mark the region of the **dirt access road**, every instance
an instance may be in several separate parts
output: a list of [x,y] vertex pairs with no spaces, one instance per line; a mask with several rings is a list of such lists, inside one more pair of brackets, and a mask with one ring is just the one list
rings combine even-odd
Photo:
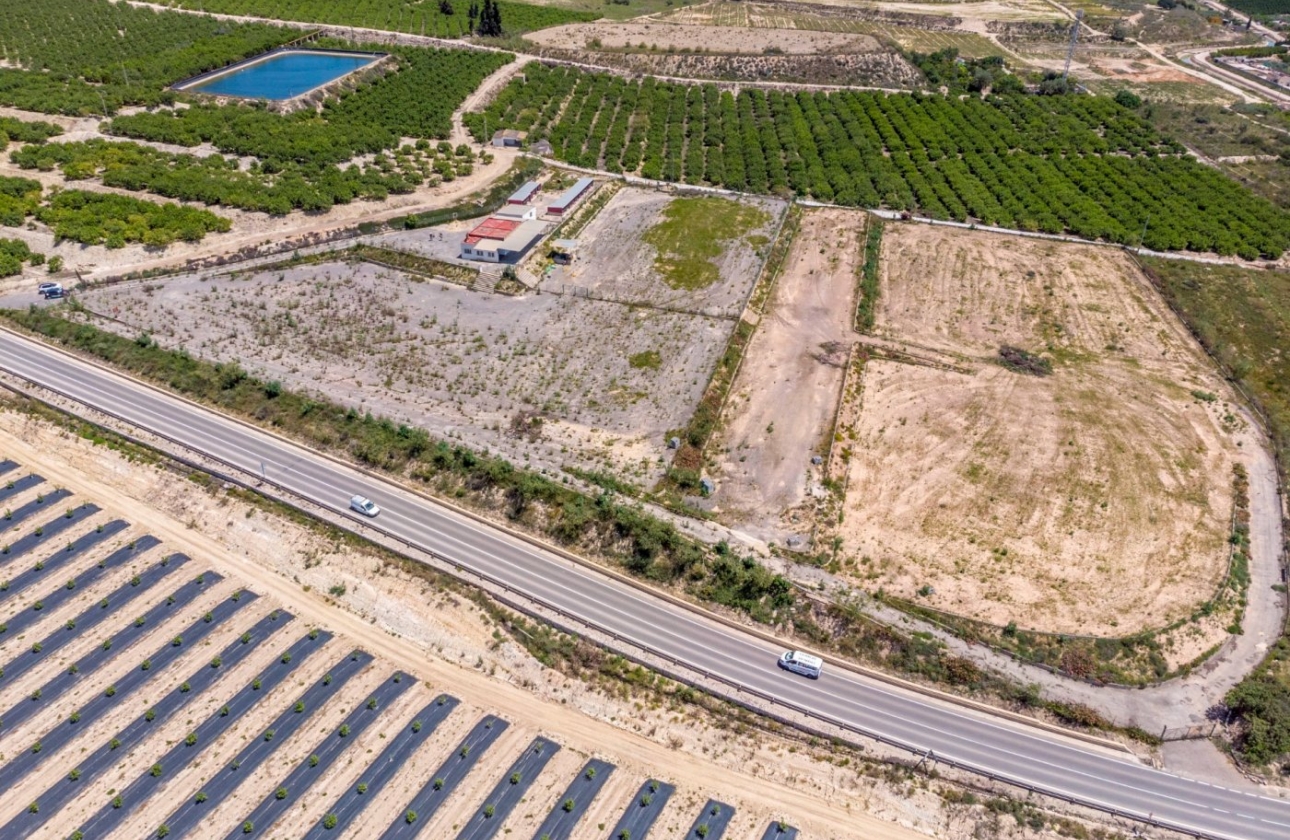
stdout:
[[862,258],[865,215],[862,211],[819,209],[803,211],[801,226],[775,286],[772,298],[751,342],[724,411],[722,433],[711,446],[719,488],[714,499],[723,518],[760,537],[783,542],[810,529],[801,507],[818,489],[822,468],[811,465],[812,454],[825,454],[849,351],[857,336],[852,329],[858,264]]

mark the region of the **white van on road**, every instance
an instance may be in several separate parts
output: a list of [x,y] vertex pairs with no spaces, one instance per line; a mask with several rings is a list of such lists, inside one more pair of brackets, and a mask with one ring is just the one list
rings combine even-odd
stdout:
[[778,663],[781,668],[815,679],[819,678],[822,671],[823,661],[820,657],[798,651],[787,651],[779,658]]
[[354,495],[350,501],[350,508],[355,511],[369,517],[374,517],[380,513],[380,508],[373,502],[369,499],[360,495]]

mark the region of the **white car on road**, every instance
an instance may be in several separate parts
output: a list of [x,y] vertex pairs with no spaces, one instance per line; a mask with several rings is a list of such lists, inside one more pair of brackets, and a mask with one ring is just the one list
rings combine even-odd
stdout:
[[366,497],[359,495],[354,495],[350,501],[350,508],[355,511],[369,517],[374,517],[380,513],[380,509],[376,504]]

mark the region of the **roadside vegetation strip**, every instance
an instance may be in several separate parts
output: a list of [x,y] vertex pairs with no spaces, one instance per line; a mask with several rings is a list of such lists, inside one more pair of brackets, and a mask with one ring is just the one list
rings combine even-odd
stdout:
[[862,334],[869,334],[873,330],[877,311],[876,307],[880,293],[879,279],[880,257],[884,220],[870,213],[866,222],[867,226],[864,250],[864,256],[860,271],[856,313],[854,323],[855,330]]
[[[533,62],[479,114],[468,115],[466,125],[482,140],[483,125],[528,131],[527,143],[550,138],[557,158],[580,165],[759,194],[793,194],[842,205],[910,211],[938,219],[1074,235],[1161,250],[1195,250],[1275,259],[1290,246],[1290,214],[1185,155],[1185,148],[1161,136],[1132,111],[1105,97],[1012,94],[968,97],[850,91],[818,93],[743,90],[736,96],[704,84],[702,110],[667,108],[673,97],[686,97],[689,86],[646,79],[636,83],[630,121],[580,120],[588,108],[609,107],[602,102],[560,110],[596,86],[580,71]],[[683,133],[704,138],[704,155],[690,155],[665,143],[672,122],[684,124]],[[583,125],[606,134],[602,161],[583,160],[581,133]]]
[[[75,739],[87,728],[123,704],[126,698],[120,694],[112,697],[100,693],[84,706],[73,711],[50,731],[39,737],[40,751],[27,750],[10,759],[0,770],[0,784],[7,787],[18,783],[51,758],[70,763],[62,779],[73,784],[66,787],[56,785],[50,789],[51,798],[38,797],[39,815],[26,811],[0,830],[0,836],[29,836],[69,799],[84,795],[94,779],[76,756],[58,756],[57,751]],[[263,641],[290,622],[291,615],[279,614],[263,618],[241,639],[235,640],[184,680],[171,688],[134,721],[123,728],[113,739],[119,745],[111,751],[118,757],[127,754],[129,749],[182,710],[246,657]]]
[[435,441],[423,430],[377,417],[252,377],[236,364],[216,364],[197,359],[186,352],[166,350],[145,337],[134,341],[41,308],[24,311],[0,310],[11,322],[228,412],[254,424],[284,432],[310,446],[347,456],[361,465],[397,477],[410,477],[439,496],[487,510],[569,548],[610,559],[635,575],[654,581],[685,585],[694,593],[711,592],[725,604],[767,624],[785,617],[795,603],[790,583],[757,563],[743,564],[707,548],[638,506],[620,503],[606,494],[594,499],[548,478],[518,468],[498,456],[483,455],[444,440]]
[[508,816],[523,801],[527,792],[549,762],[560,749],[560,745],[539,736],[525,750],[508,769],[487,796],[484,802],[458,834],[456,840],[491,840],[498,832]]
[[[172,605],[162,604],[149,613],[141,624],[137,621],[109,641],[93,649],[43,685],[0,717],[6,731],[12,731],[33,715],[60,698],[78,684],[94,675],[98,669],[113,661],[123,661],[133,642],[150,632],[159,622],[151,619],[154,612],[161,618],[160,608]],[[193,648],[212,631],[252,602],[256,595],[244,592],[237,596],[226,599],[184,628],[172,638],[139,661],[139,665],[128,672],[113,685],[113,696],[118,703],[123,702],[171,663]]]
[[114,552],[78,575],[66,579],[52,589],[38,596],[34,601],[0,622],[0,640],[18,637],[28,627],[53,612],[66,601],[81,597],[84,590],[90,587],[102,577],[128,561],[136,558],[137,554],[134,548],[126,547]]
[[611,840],[631,840],[645,837],[661,814],[666,804],[675,791],[675,786],[655,779],[650,779],[644,783],[610,833]]
[[391,738],[389,745],[364,771],[359,783],[367,786],[361,793],[356,785],[338,796],[328,815],[336,818],[330,829],[319,822],[304,836],[304,840],[322,840],[326,838],[343,836],[353,820],[357,819],[369,804],[378,801],[385,788],[403,769],[405,763],[415,751],[431,738],[438,727],[460,703],[457,699],[446,695],[440,695],[419,711],[401,732]]
[[[300,696],[261,731],[252,733],[252,739],[233,759],[209,775],[203,791],[207,798],[190,800],[163,820],[174,838],[182,838],[189,833],[263,763],[333,697],[342,696],[344,686],[374,660],[373,655],[355,649],[323,677],[309,686]],[[92,827],[98,837],[110,832],[100,830],[100,825],[116,826],[120,819],[112,815],[114,809],[109,807],[80,829],[88,836]]]
[[42,0],[38,3],[7,3],[0,44],[10,65],[0,69],[0,104],[32,111],[78,116],[110,113],[125,105],[155,105],[174,101],[174,93],[165,86],[188,76],[215,69],[279,45],[299,35],[294,29],[256,23],[238,24],[202,16],[167,13],[104,0]]
[[709,799],[693,823],[685,836],[689,840],[721,840],[736,810],[729,804]]
[[[40,581],[62,571],[63,567],[70,564],[86,552],[129,527],[124,520],[114,520],[105,524],[101,528],[68,542],[64,549],[36,563],[31,567],[12,577],[0,580],[0,605],[22,594],[30,587],[35,585]],[[43,601],[38,601],[30,608],[37,613],[47,608]],[[76,585],[75,578],[68,581],[73,589]]]
[[[405,4],[395,0],[368,0],[360,4],[346,0],[163,0],[170,6],[208,12],[293,21],[325,23],[442,38],[458,38],[469,34],[468,5],[461,2]],[[549,5],[497,0],[503,33],[512,35],[567,23],[597,20],[601,15]]]
[[[454,751],[436,770],[381,836],[381,840],[413,840],[474,766],[479,759],[510,725],[506,721],[491,714],[479,720]],[[324,828],[329,821],[326,816],[318,825]]]
[[[10,685],[29,670],[44,661],[83,634],[93,629],[141,596],[150,591],[153,586],[184,565],[189,559],[183,555],[173,555],[163,559],[123,585],[33,645],[31,649],[22,652],[0,669],[0,680],[7,680]],[[180,589],[171,595],[177,600],[184,589]],[[39,645],[39,653],[34,653],[35,645]],[[144,545],[142,551],[150,546]]]
[[[332,637],[324,631],[313,630],[293,644],[251,682],[242,687],[228,702],[192,730],[193,738],[185,737],[157,761],[163,768],[188,766],[194,763],[247,713],[285,681],[312,655],[323,648]],[[117,751],[128,742],[132,744],[145,735],[146,714],[129,725],[112,740],[120,745],[114,748],[111,741],[95,754],[91,766],[86,768],[81,779],[92,780],[94,775],[118,763],[121,753]],[[152,790],[160,777],[152,777],[150,771],[142,774],[91,817],[87,825],[95,824],[113,811],[126,811],[126,815],[146,799],[146,791]],[[82,790],[65,778],[63,783],[50,788],[43,796],[53,802],[56,794],[59,806],[69,798],[84,795]],[[258,644],[259,636],[252,636],[251,643]]]
[[356,706],[337,728],[331,731],[313,747],[309,755],[290,773],[248,814],[236,822],[236,826],[228,835],[228,840],[245,837],[251,840],[267,833],[283,815],[296,804],[359,737],[394,702],[415,684],[415,679],[401,671],[389,678]]
[[551,811],[534,835],[534,840],[569,840],[577,824],[587,812],[615,769],[614,765],[598,759],[592,759],[583,767],[556,801]]

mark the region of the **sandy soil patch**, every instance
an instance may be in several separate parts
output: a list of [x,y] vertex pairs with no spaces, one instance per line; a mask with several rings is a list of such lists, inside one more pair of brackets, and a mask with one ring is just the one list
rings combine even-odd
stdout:
[[[119,320],[103,324],[131,336],[147,330],[166,346],[182,346],[216,361],[233,361],[287,385],[419,426],[436,436],[458,438],[473,448],[491,450],[558,474],[566,462],[588,469],[612,469],[644,483],[660,475],[667,431],[684,425],[732,326],[731,321],[576,297],[545,294],[518,298],[480,294],[450,284],[417,281],[392,271],[365,264],[324,263],[250,275],[239,279],[184,276],[157,286],[117,286],[90,292],[83,297],[89,308]],[[521,413],[544,418],[535,434],[515,435],[512,424]],[[658,367],[632,366],[632,357],[657,352]]]
[[795,240],[778,279],[772,297],[748,349],[723,414],[723,431],[709,451],[714,453],[719,488],[714,499],[724,517],[767,538],[783,540],[809,526],[800,520],[800,506],[818,489],[822,468],[811,465],[813,455],[826,453],[846,362],[855,335],[852,329],[858,266],[863,250],[864,212],[828,209],[805,211]]
[[[1163,307],[1125,256],[1111,249],[1023,240],[950,229],[895,224],[883,244],[883,282],[877,333],[926,353],[941,354],[969,372],[870,360],[864,378],[860,421],[844,434],[852,455],[842,536],[866,585],[913,598],[921,588],[929,605],[1001,624],[1011,621],[1041,630],[1119,635],[1179,618],[1211,594],[1225,568],[1232,468],[1238,453],[1233,435],[1239,425],[1219,398],[1225,387],[1185,331]],[[1018,374],[996,364],[998,348],[1005,344],[1048,355],[1055,362],[1048,378]]]
[[1129,59],[1099,59],[1089,63],[1089,69],[1094,72],[1114,79],[1142,83],[1181,82],[1197,85],[1205,85],[1203,81],[1180,70],[1152,61],[1145,61]]
[[1052,20],[1060,17],[1059,11],[1043,0],[981,0],[977,2],[857,2],[853,0],[810,0],[803,2],[765,4],[717,0],[677,10],[661,17],[662,21],[689,24],[734,25],[781,28],[842,29],[848,20],[871,19],[886,13],[960,19],[959,28],[976,31],[984,21]]
[[748,27],[695,25],[680,27],[657,23],[621,23],[609,24],[587,23],[559,26],[527,34],[525,38],[544,46],[566,46],[572,44],[595,49],[605,48],[610,49],[636,48],[701,52],[742,53],[761,53],[772,48],[791,54],[886,51],[877,40],[866,35],[832,33],[789,28],[773,29]]

